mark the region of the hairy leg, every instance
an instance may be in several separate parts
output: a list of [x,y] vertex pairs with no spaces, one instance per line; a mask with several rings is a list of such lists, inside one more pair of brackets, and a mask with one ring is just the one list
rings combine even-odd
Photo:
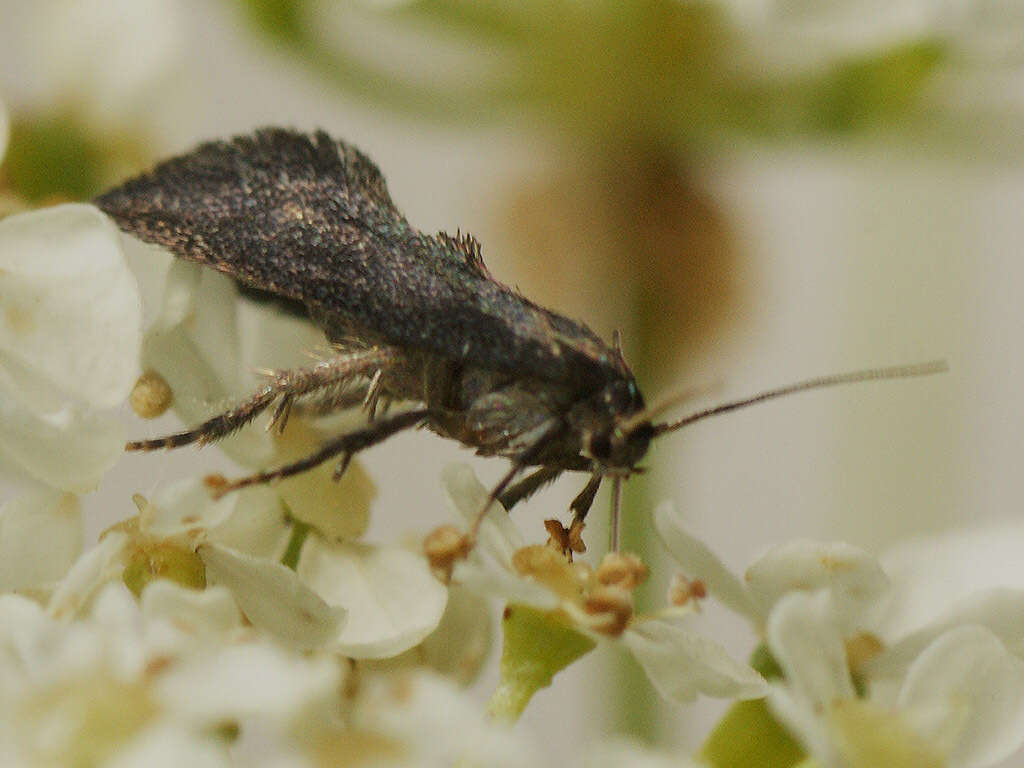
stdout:
[[350,457],[362,450],[376,444],[401,431],[416,426],[431,415],[430,409],[421,408],[372,422],[366,428],[341,435],[325,442],[318,450],[295,462],[283,466],[233,480],[228,480],[218,475],[207,477],[207,484],[217,496],[252,485],[260,484],[282,479],[304,472],[339,455]]
[[308,368],[286,370],[275,374],[269,382],[241,404],[212,418],[189,430],[159,438],[128,442],[125,450],[150,450],[179,447],[195,442],[206,444],[221,438],[246,425],[281,397],[272,424],[282,427],[294,399],[357,377],[372,376],[393,362],[396,353],[386,348],[373,348],[325,361]]

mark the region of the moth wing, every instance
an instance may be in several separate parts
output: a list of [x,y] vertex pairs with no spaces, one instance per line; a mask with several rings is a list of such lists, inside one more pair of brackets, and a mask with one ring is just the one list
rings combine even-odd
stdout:
[[544,309],[490,278],[476,241],[467,235],[426,235],[411,227],[392,202],[381,172],[360,151],[321,132],[305,134],[283,129],[266,129],[225,142],[209,142],[101,195],[95,201],[124,231],[165,247],[178,256],[213,267],[257,290],[304,303],[317,316],[334,317],[392,345],[415,348],[470,364],[589,388],[609,377],[618,358],[587,327]]

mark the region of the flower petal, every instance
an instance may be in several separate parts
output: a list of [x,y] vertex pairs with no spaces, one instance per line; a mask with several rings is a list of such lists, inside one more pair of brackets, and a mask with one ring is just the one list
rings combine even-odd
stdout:
[[853,697],[855,693],[846,658],[839,619],[833,606],[830,593],[825,589],[815,593],[793,592],[780,599],[772,611],[767,626],[767,640],[774,657],[782,668],[789,686],[797,697],[810,703],[812,711],[823,712],[834,700]]
[[240,608],[251,623],[265,630],[283,642],[297,648],[319,648],[335,639],[345,621],[345,609],[328,605],[314,592],[304,585],[293,571],[279,563],[251,556],[208,542],[197,549],[211,580],[230,589]]
[[264,485],[244,489],[234,494],[236,501],[232,514],[225,520],[208,531],[209,539],[219,544],[255,556],[278,561],[286,549],[291,529],[285,508],[275,490]]
[[339,667],[335,660],[327,656],[305,657],[285,651],[267,642],[220,646],[181,662],[157,681],[157,694],[160,700],[171,709],[198,723],[218,723],[233,719],[257,717],[284,725],[313,703],[326,701],[336,696],[339,683]]
[[81,552],[83,532],[80,503],[75,495],[48,489],[43,489],[25,495],[0,507],[0,592],[21,589],[48,589],[55,585],[69,570]]
[[305,544],[297,570],[301,580],[329,604],[344,606],[348,613],[348,620],[329,646],[353,658],[382,658],[396,655],[416,645],[438,626],[447,604],[447,590],[433,577],[423,556],[401,548],[361,544],[337,544],[332,546],[312,537]]
[[[506,569],[511,568],[513,554],[525,545],[523,537],[499,503],[493,503],[480,527],[476,551],[488,554]],[[471,468],[465,464],[452,464],[442,468],[441,479],[451,508],[467,523],[472,524],[488,499],[489,492],[479,481]]]
[[[350,540],[360,537],[368,527],[370,503],[376,495],[376,488],[358,460],[354,460],[339,480],[334,480],[335,465],[331,462],[326,462],[312,469],[281,481],[276,488],[294,518],[310,525],[326,538],[334,540]],[[293,442],[296,433],[313,431],[297,421],[289,425],[284,435],[279,436],[277,448],[281,450],[281,441]],[[305,446],[297,454],[307,454],[315,449],[320,439],[312,434],[311,439],[303,440]],[[296,455],[295,450],[281,455]]]
[[480,596],[456,585],[448,587],[448,601],[440,624],[420,645],[423,661],[433,669],[456,683],[467,685],[475,679],[490,651],[493,636],[492,619],[489,603]]
[[666,621],[648,620],[632,624],[620,638],[644,669],[653,685],[666,699],[679,703],[691,703],[698,694],[724,698],[752,699],[765,696],[769,689],[763,678],[751,668],[732,659],[721,646],[705,638]]
[[141,302],[134,278],[126,265],[117,229],[95,207],[82,204],[67,204],[7,217],[0,222],[0,305],[5,308],[0,330],[0,367],[11,359],[53,382],[60,390],[97,408],[115,407],[126,398],[138,374],[141,333]]
[[658,506],[654,514],[654,524],[661,540],[668,552],[688,577],[702,581],[709,592],[727,607],[759,624],[763,622],[764,617],[745,586],[704,543],[689,534],[683,527],[671,503],[667,502]]
[[0,459],[43,484],[69,491],[82,493],[95,489],[104,475],[120,458],[123,452],[125,433],[123,425],[116,419],[68,404],[55,411],[43,414],[35,413],[7,396],[0,399]]
[[950,706],[951,716],[944,718],[932,718],[928,731],[921,733],[926,740],[942,740],[955,728],[956,738],[949,764],[956,766],[989,766],[1013,754],[1024,742],[1024,662],[1008,652],[995,635],[982,627],[964,626],[947,632],[926,648],[910,668],[899,696],[900,705],[908,709]]
[[[353,720],[358,726],[396,739],[413,758],[399,763],[426,766],[492,766],[496,768],[533,768],[544,764],[541,754],[530,742],[501,723],[487,718],[477,703],[465,692],[455,687],[450,681],[433,674],[418,672],[367,680]],[[336,756],[342,760],[350,757],[350,753]]]
[[883,651],[881,655],[868,663],[867,669],[873,677],[900,677],[925,648],[946,632],[957,627],[970,624],[984,627],[990,631],[1013,653],[1019,656],[1024,655],[1024,590],[1004,588],[997,588],[983,591],[955,603],[946,615],[901,639]]
[[81,555],[51,595],[46,612],[56,618],[71,618],[88,605],[101,587],[121,573],[123,566],[118,558],[124,549],[129,537],[122,532],[112,531],[104,535],[96,545]]
[[[104,761],[105,768],[137,768],[142,765],[148,768],[179,768],[184,765],[193,768],[230,768],[233,764],[229,753],[215,739],[168,720],[160,720],[140,733],[121,749],[108,761]],[[86,761],[91,756],[85,756]]]
[[200,478],[188,478],[176,482],[158,491],[148,505],[140,512],[140,526],[149,535],[156,537],[169,537],[195,531],[213,528],[227,520],[232,514],[238,500],[237,494],[229,494],[215,501]]
[[771,550],[752,565],[744,575],[751,594],[763,613],[767,615],[778,600],[794,590],[811,591],[821,588],[830,588],[833,603],[843,636],[848,636],[870,624],[888,589],[889,582],[876,559],[863,550],[841,542],[827,543],[799,540],[781,545]]
[[142,615],[148,619],[164,619],[173,622],[176,627],[183,628],[193,634],[226,632],[241,625],[241,613],[229,590],[218,586],[202,590],[186,588],[165,579],[158,579],[149,583],[142,592],[140,603]]

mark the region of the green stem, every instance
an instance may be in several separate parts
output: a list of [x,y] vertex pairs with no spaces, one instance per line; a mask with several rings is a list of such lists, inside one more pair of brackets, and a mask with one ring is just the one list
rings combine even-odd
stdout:
[[500,677],[499,684],[488,704],[488,713],[495,719],[511,723],[517,720],[534,694],[539,690],[550,685],[554,675],[595,647],[594,641],[578,632],[556,616],[521,605],[509,605],[503,618],[503,648],[499,667]]
[[281,558],[281,563],[290,569],[294,571],[297,567],[302,548],[309,534],[311,529],[310,525],[296,519],[292,518],[291,525],[291,534],[286,549]]

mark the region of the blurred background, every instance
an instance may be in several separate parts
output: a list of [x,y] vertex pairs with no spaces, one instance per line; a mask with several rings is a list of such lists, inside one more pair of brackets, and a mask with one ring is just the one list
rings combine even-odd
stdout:
[[[1022,326],[1024,216],[1024,3],[1011,0],[708,0],[452,0],[337,2],[322,0],[50,0],[36,4],[1,0],[0,93],[11,113],[12,138],[0,176],[0,205],[79,199],[198,141],[275,125],[323,129],[360,147],[383,169],[395,202],[419,229],[474,232],[493,275],[547,306],[584,321],[606,338],[621,329],[626,354],[649,400],[691,386],[704,391],[698,406],[826,373],[945,357],[952,369],[946,376],[812,393],[712,420],[661,441],[649,454],[650,473],[628,483],[626,547],[656,559],[647,514],[669,498],[699,536],[735,570],[772,544],[795,538],[841,539],[878,551],[925,534],[1016,520],[1024,488],[1018,453],[1024,421]],[[523,722],[557,752],[596,732],[621,732],[694,747],[722,707],[706,700],[687,710],[664,708],[639,672],[609,650],[576,663],[528,707]],[[504,462],[478,460],[457,446],[418,432],[367,452],[364,464],[377,486],[370,537],[425,530],[449,519],[437,478],[445,463],[470,460],[486,483],[503,473]],[[206,468],[209,457],[185,450],[170,457],[133,457],[91,500],[93,534],[129,513],[129,494]],[[541,538],[541,519],[562,514],[584,480],[573,476],[514,512],[530,538]],[[742,658],[755,642],[745,625],[709,604],[696,622]],[[603,495],[587,534],[594,563],[605,548]],[[644,599],[660,605],[671,570],[662,562]],[[495,682],[496,651],[476,686],[484,702]]]

